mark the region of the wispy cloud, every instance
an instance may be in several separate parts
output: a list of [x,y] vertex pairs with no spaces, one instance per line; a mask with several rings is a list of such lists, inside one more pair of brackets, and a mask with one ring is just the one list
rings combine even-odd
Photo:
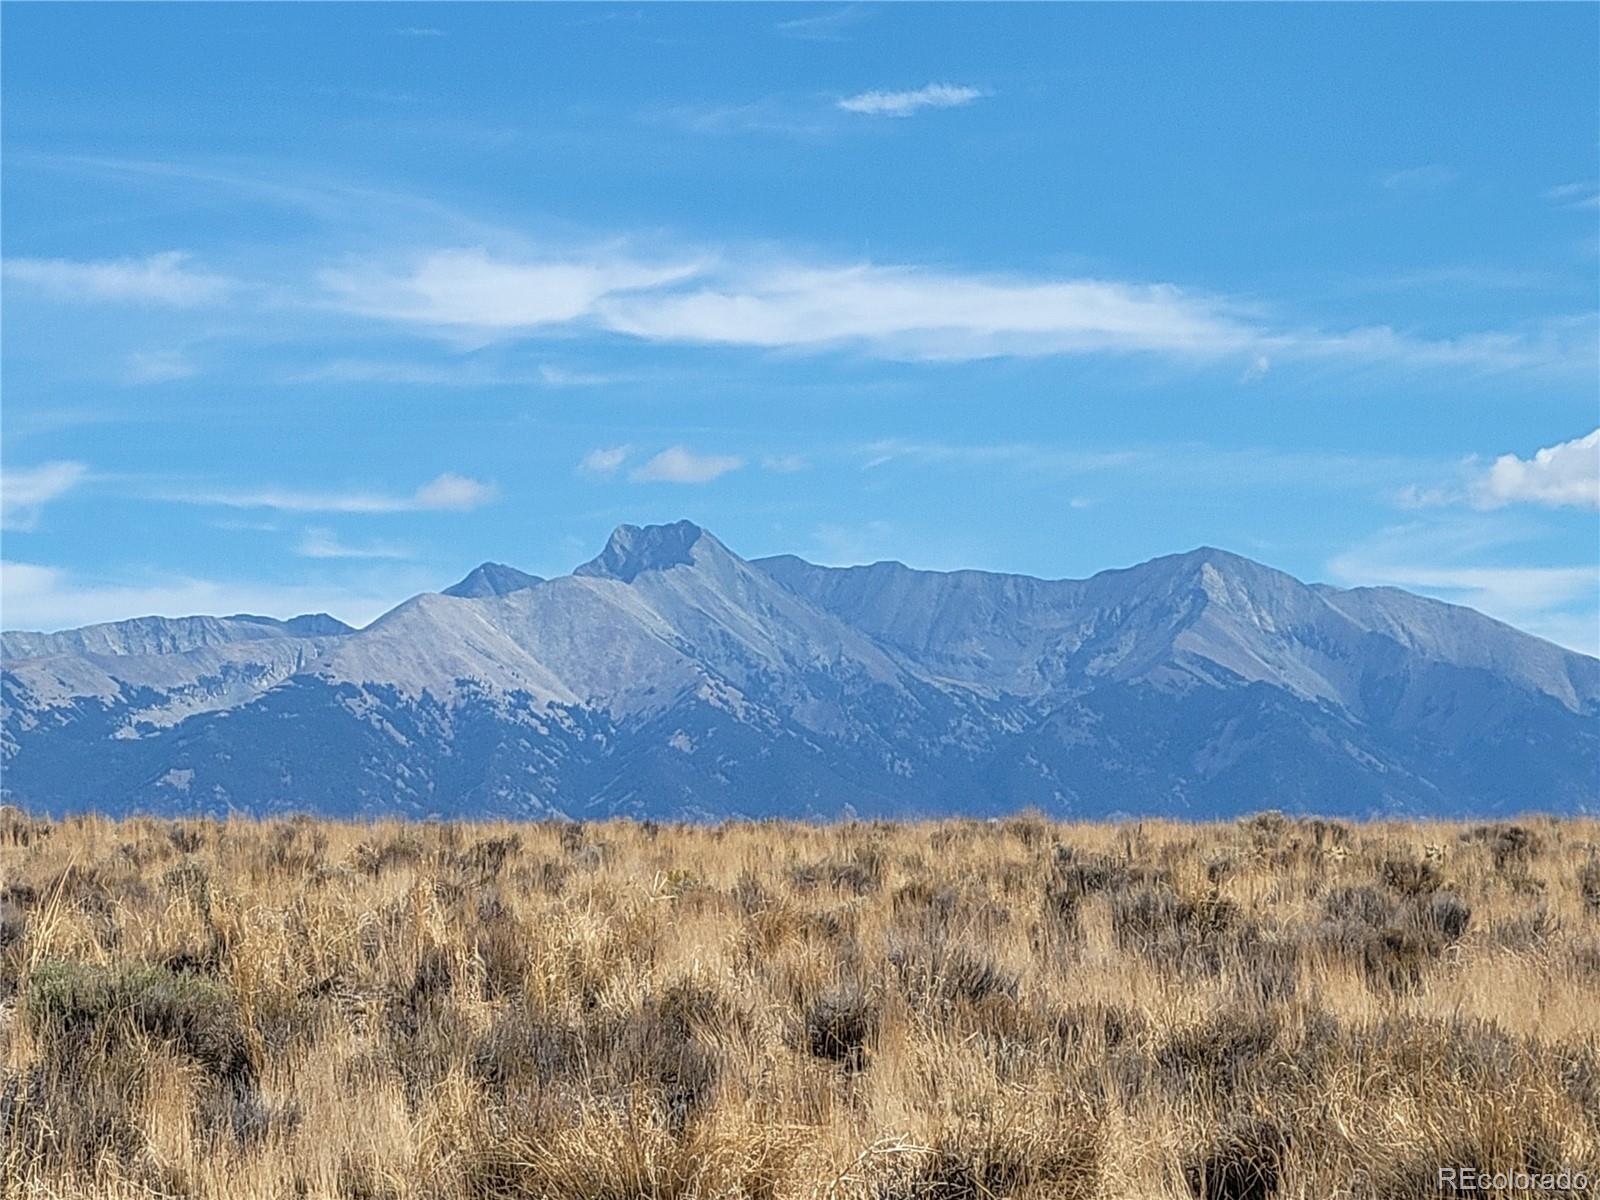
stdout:
[[206,522],[210,527],[229,532],[250,533],[278,533],[282,527],[276,521],[266,520],[255,520],[227,517],[210,519]]
[[943,109],[967,106],[985,95],[979,88],[941,83],[930,83],[919,89],[902,91],[871,90],[839,99],[836,106],[845,111],[863,115],[902,118],[911,116],[924,109]]
[[683,484],[703,484],[711,482],[744,465],[744,459],[737,456],[695,453],[680,445],[662,451],[631,472],[630,479],[639,482],[661,482]]
[[603,372],[579,370],[546,363],[539,366],[537,372],[539,381],[549,387],[568,388],[602,387],[636,381],[639,377],[635,375],[616,372]]
[[394,606],[400,600],[428,586],[429,582],[408,571],[396,576],[391,568],[382,569],[382,577],[357,586],[283,585],[244,581],[223,581],[157,571],[135,581],[87,578],[68,569],[25,562],[0,561],[0,602],[8,628],[53,630],[124,619],[137,615],[183,616],[201,613],[251,613],[283,618],[314,611],[327,611],[351,624],[363,625]]
[[500,225],[485,222],[429,194],[368,185],[317,173],[308,173],[281,162],[263,163],[253,169],[230,159],[222,162],[149,160],[89,155],[54,154],[28,156],[24,159],[30,166],[136,184],[141,189],[162,189],[185,201],[200,192],[229,197],[231,203],[257,204],[297,212],[330,228],[369,239],[381,230],[410,244],[425,238],[424,244],[475,244],[506,239],[508,231]]
[[652,108],[643,114],[645,121],[691,134],[721,136],[745,134],[766,134],[817,140],[837,131],[839,118],[831,108],[818,108],[815,102],[799,101],[791,97],[774,96],[738,103],[691,103]]
[[[849,349],[904,361],[968,361],[992,357],[1153,354],[1199,362],[1232,356],[1249,379],[1294,359],[1480,371],[1596,369],[1597,320],[1592,312],[1511,329],[1432,338],[1381,325],[1342,330],[1274,327],[1258,306],[1165,283],[1088,278],[983,274],[909,265],[807,263],[755,248],[728,247],[716,252],[681,248],[651,258],[608,249],[523,259],[498,257],[482,249],[436,251],[401,266],[356,262],[321,274],[331,304],[347,311],[412,326],[447,340],[480,347],[507,338],[587,331],[619,334],[647,341],[822,352]],[[443,382],[437,368],[389,368],[390,377]],[[347,375],[383,375],[381,369],[344,364],[333,368]],[[545,383],[571,382],[547,372]]]
[[[1161,281],[997,273],[909,263],[837,262],[750,243],[710,247],[625,238],[562,239],[533,253],[506,251],[527,242],[517,231],[488,225],[425,197],[280,173],[270,176],[221,167],[85,158],[54,158],[51,164],[184,187],[214,188],[250,200],[289,206],[339,229],[357,212],[406,233],[395,242],[435,248],[391,256],[359,254],[311,271],[309,297],[282,283],[283,313],[308,304],[412,328],[452,346],[478,348],[509,339],[586,333],[617,334],[653,342],[824,352],[851,350],[898,361],[969,361],[990,357],[1152,354],[1199,363],[1231,357],[1238,371],[1255,375],[1263,358],[1276,370],[1300,359],[1486,372],[1526,370],[1595,371],[1600,327],[1593,312],[1441,338],[1383,325],[1331,330],[1274,318],[1262,305]],[[196,267],[181,253],[94,262],[16,259],[5,268],[76,296],[165,296],[163,303],[193,304],[239,284]],[[559,368],[508,370],[488,366],[343,360],[310,374],[448,386],[528,382],[558,387],[611,381]]]
[[[393,243],[434,248],[393,255],[355,255],[313,270],[305,293],[282,283],[280,314],[312,306],[410,328],[456,348],[479,348],[516,338],[613,334],[654,342],[817,352],[853,351],[900,361],[969,361],[993,357],[1149,354],[1201,364],[1227,358],[1253,377],[1264,358],[1276,372],[1299,360],[1480,372],[1541,370],[1594,373],[1600,325],[1593,312],[1444,337],[1381,325],[1332,330],[1276,318],[1263,305],[1165,282],[1052,274],[1005,274],[910,263],[838,262],[750,243],[711,247],[624,238],[562,239],[535,252],[508,252],[527,240],[421,197],[283,175],[270,178],[222,168],[71,158],[66,165],[187,188],[215,188],[246,199],[289,206],[342,229],[355,211],[407,232]],[[164,295],[163,304],[194,304],[235,284],[171,255],[100,262],[16,259],[5,268],[76,296]],[[612,381],[559,368],[507,370],[491,366],[342,360],[305,376],[461,386],[523,382],[563,387]]]
[[1527,531],[1481,515],[1409,523],[1387,528],[1334,557],[1327,566],[1333,580],[1349,586],[1394,586],[1416,591],[1473,608],[1518,627],[1589,654],[1600,652],[1600,565],[1553,565],[1503,561]]
[[1600,365],[1600,315],[1592,312],[1528,323],[1516,328],[1464,334],[1452,337],[1423,337],[1386,326],[1363,327],[1347,331],[1303,330],[1283,333],[1260,331],[1257,345],[1282,356],[1309,359],[1338,360],[1358,364],[1391,364],[1409,367],[1454,369],[1487,373],[1527,370],[1579,371],[1591,375]]
[[792,453],[772,454],[763,456],[760,461],[761,468],[777,473],[788,474],[797,473],[808,469],[811,464],[804,455]]
[[912,268],[877,266],[779,266],[751,268],[698,288],[606,297],[597,305],[599,321],[612,330],[653,341],[680,341],[778,348],[814,348],[858,344],[890,357],[961,360],[995,356],[1153,350],[1201,354],[1235,351],[1252,341],[1251,331],[1226,313],[1224,304],[1165,285],[1140,285],[1092,280],[1044,281],[972,276]]
[[1593,181],[1573,181],[1548,189],[1544,194],[1544,198],[1559,207],[1575,209],[1587,209],[1600,208],[1600,184]]
[[86,478],[88,470],[84,463],[72,461],[55,461],[28,468],[8,468],[0,472],[0,529],[22,531],[34,530],[44,506],[70,491]]
[[[681,446],[675,446],[655,455],[633,471],[628,478],[639,482],[706,483],[747,464],[743,457],[720,455],[698,455]],[[579,462],[578,471],[582,474],[599,477],[615,476],[631,455],[634,448],[627,444],[590,450]],[[810,461],[802,454],[763,455],[759,460],[760,469],[775,473],[790,474],[810,469]]]
[[1594,591],[1600,576],[1593,567],[1500,567],[1436,566],[1406,563],[1377,563],[1345,556],[1333,561],[1334,573],[1347,582],[1419,588],[1437,592],[1460,593],[1465,597],[1461,602],[1490,613],[1499,612],[1525,616],[1530,612],[1556,606]]
[[1600,574],[1594,567],[1505,567],[1437,566],[1421,563],[1373,562],[1346,557],[1335,560],[1331,568],[1342,581],[1356,586],[1393,586],[1421,592],[1470,607],[1525,630],[1592,655],[1597,653],[1595,629],[1600,628],[1600,615],[1592,607],[1579,614],[1561,611],[1576,600],[1591,599],[1600,591]]
[[339,359],[293,372],[288,378],[294,383],[380,383],[412,386],[473,387],[533,383],[538,377],[530,372],[507,372],[473,361],[425,362],[402,359],[379,360],[369,359]]
[[404,37],[436,38],[446,36],[446,31],[440,28],[428,26],[403,26],[395,28],[390,31],[392,35]]
[[137,351],[129,355],[124,365],[123,380],[131,384],[151,384],[175,381],[193,377],[201,373],[198,365],[182,350]]
[[614,474],[623,464],[631,452],[631,445],[619,445],[611,447],[593,449],[584,456],[578,466],[579,471],[585,474],[600,476],[608,476]]
[[1394,496],[1404,482],[1430,472],[1453,472],[1456,465],[1414,456],[1291,450],[1268,446],[1223,447],[1198,441],[1158,442],[1122,446],[1057,444],[1042,442],[959,443],[891,437],[857,444],[844,452],[864,471],[882,470],[892,466],[999,472],[1064,480],[1090,475],[1101,477],[1097,487],[1112,485],[1145,491],[1169,489],[1192,495],[1197,488],[1209,491],[1270,487],[1281,491],[1356,492]]
[[1497,458],[1477,482],[1473,495],[1480,506],[1492,508],[1518,502],[1528,502],[1551,507],[1574,507],[1600,510],[1600,428],[1587,435],[1538,450],[1527,460],[1510,453]]
[[892,553],[897,541],[896,530],[892,523],[878,518],[852,525],[822,524],[812,531],[808,557],[821,565],[848,566],[882,560]]
[[445,473],[419,487],[412,497],[413,507],[419,510],[469,511],[491,503],[499,495],[496,486],[451,473]]
[[694,264],[648,265],[617,255],[602,254],[542,261],[504,261],[482,250],[455,250],[430,253],[399,273],[390,273],[367,266],[323,270],[318,278],[339,306],[362,315],[418,324],[489,331],[522,330],[570,322],[591,314],[602,297],[673,283],[696,273]]
[[642,376],[626,373],[584,370],[548,363],[532,365],[503,365],[471,358],[424,361],[403,358],[387,359],[346,359],[338,359],[292,372],[286,377],[294,383],[377,383],[413,386],[461,388],[496,387],[516,387],[571,388],[602,387],[637,381]]
[[411,552],[406,548],[380,542],[361,545],[350,545],[342,542],[332,530],[324,527],[315,527],[305,530],[294,551],[300,557],[315,559],[403,559],[411,557]]
[[496,486],[447,472],[421,486],[409,496],[378,492],[329,492],[271,488],[249,491],[184,490],[157,493],[152,498],[181,503],[239,508],[262,508],[290,512],[313,512],[371,514],[429,511],[470,511],[490,503],[499,495]]
[[1455,181],[1459,174],[1454,168],[1443,164],[1425,164],[1417,166],[1389,171],[1380,176],[1379,182],[1384,189],[1399,192],[1421,192],[1441,188]]
[[862,469],[870,470],[897,462],[928,466],[998,467],[1008,469],[1070,474],[1129,466],[1152,457],[1149,449],[1120,449],[1104,450],[1068,448],[1030,443],[961,444],[900,439],[879,439],[856,447]]
[[1479,264],[1456,264],[1401,270],[1388,275],[1366,277],[1353,282],[1352,290],[1365,293],[1442,292],[1457,294],[1464,290],[1516,292],[1548,288],[1558,282],[1558,276],[1547,271]]
[[188,266],[191,255],[173,250],[140,258],[80,261],[67,259],[15,258],[4,260],[3,269],[6,279],[38,289],[58,299],[81,302],[148,303],[185,307],[215,302],[238,286],[228,277]]
[[859,5],[848,5],[813,16],[789,19],[778,22],[773,26],[775,32],[782,36],[799,40],[820,41],[847,41],[847,30],[862,19],[864,11]]

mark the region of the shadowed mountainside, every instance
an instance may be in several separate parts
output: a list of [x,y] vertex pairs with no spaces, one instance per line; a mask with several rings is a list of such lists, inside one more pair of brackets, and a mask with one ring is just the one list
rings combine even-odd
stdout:
[[43,812],[269,813],[307,808],[333,815],[670,817],[990,814],[1032,804],[1052,814],[1226,815],[1267,806],[1355,815],[1590,811],[1600,793],[1600,663],[1461,608],[1390,589],[1342,590],[1314,584],[1209,547],[1078,580],[911,569],[896,563],[828,569],[788,556],[746,562],[697,525],[619,527],[599,557],[550,581],[487,563],[441,594],[417,595],[358,632],[326,617],[141,619],[55,634],[6,633],[3,707],[4,797]]

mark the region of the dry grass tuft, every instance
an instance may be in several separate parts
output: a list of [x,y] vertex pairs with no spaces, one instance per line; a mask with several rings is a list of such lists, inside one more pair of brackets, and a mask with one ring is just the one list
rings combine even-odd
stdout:
[[1338,823],[1267,813],[1233,825],[1060,825],[1032,813],[1003,822],[690,827],[635,823],[485,826],[73,819],[50,824],[6,808],[0,811],[0,1195],[67,1197],[635,1200],[1301,1200],[1323,1196],[1400,1200],[1435,1194],[1438,1167],[1600,1173],[1600,837],[1594,823],[1545,821],[1467,826]]

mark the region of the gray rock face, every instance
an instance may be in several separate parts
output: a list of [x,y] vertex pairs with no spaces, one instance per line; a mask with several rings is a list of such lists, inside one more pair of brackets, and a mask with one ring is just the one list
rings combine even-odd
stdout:
[[529,574],[504,564],[485,562],[477,567],[456,584],[443,590],[441,594],[461,598],[481,598],[508,594],[544,582],[541,577]]
[[701,528],[688,521],[680,521],[669,525],[644,527],[623,524],[615,530],[600,555],[575,569],[574,575],[604,577],[631,584],[642,572],[693,563],[692,550],[705,533]]
[[179,618],[146,617],[52,633],[8,631],[0,635],[0,657],[8,661],[55,655],[135,655],[174,654],[208,646],[218,646],[237,642],[277,638],[331,636],[353,632],[351,627],[325,613],[302,615],[286,620],[243,614],[226,617],[195,616]]
[[1245,679],[1280,686],[1308,699],[1324,699],[1360,714],[1363,690],[1398,657],[1484,671],[1523,691],[1545,694],[1576,713],[1592,709],[1600,698],[1600,661],[1561,648],[1467,609],[1392,589],[1342,589],[1302,584],[1291,576],[1225,551],[1204,548],[1083,579],[1054,581],[973,571],[926,572],[891,563],[840,569],[814,566],[790,555],[760,560],[754,564],[850,625],[974,686],[1029,692],[1050,688],[1057,679],[1153,680],[1223,670]]
[[358,632],[326,617],[144,619],[53,634],[5,634],[0,721],[4,800],[44,811],[271,812],[308,809],[337,815],[667,817],[992,814],[1031,804],[1056,814],[1216,816],[1269,807],[1351,814],[1483,814],[1600,809],[1600,664],[1469,611],[1391,590],[1314,587],[1238,556],[1207,548],[1080,580],[916,571],[893,562],[833,570],[787,556],[747,562],[693,523],[618,528],[598,558],[553,581],[488,563],[443,594],[418,595]]

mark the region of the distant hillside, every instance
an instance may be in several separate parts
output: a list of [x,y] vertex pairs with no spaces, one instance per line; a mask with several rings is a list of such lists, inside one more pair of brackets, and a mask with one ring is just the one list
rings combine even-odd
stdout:
[[1461,608],[1393,590],[1316,587],[1234,554],[1205,548],[1080,580],[917,571],[893,562],[835,570],[787,556],[746,562],[697,525],[619,527],[600,555],[568,576],[550,580],[487,563],[442,594],[420,594],[357,632],[328,617],[142,619],[53,634],[5,633],[3,687],[4,798],[39,811],[270,812],[309,809],[335,815],[669,817],[991,814],[1033,805],[1055,815],[1223,816],[1267,807],[1349,814],[1453,815],[1600,809],[1600,663]]

